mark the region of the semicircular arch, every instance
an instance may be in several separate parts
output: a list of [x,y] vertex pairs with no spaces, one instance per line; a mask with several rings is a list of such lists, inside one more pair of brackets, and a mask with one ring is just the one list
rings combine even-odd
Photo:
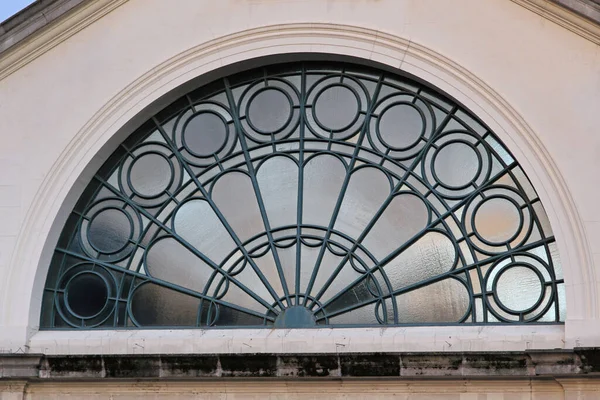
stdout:
[[276,54],[311,52],[313,44],[320,44],[319,52],[369,59],[409,73],[438,87],[466,106],[487,124],[507,145],[520,161],[545,203],[559,243],[567,282],[591,282],[587,290],[574,292],[567,289],[567,307],[586,305],[572,312],[581,319],[596,318],[597,302],[593,288],[594,276],[581,223],[566,186],[551,158],[535,134],[520,115],[489,86],[450,60],[431,50],[398,37],[358,27],[322,24],[289,24],[251,30],[228,36],[200,45],[166,61],[135,81],[107,103],[79,132],[47,176],[37,199],[55,199],[51,203],[39,200],[32,205],[20,233],[17,248],[12,258],[10,282],[18,282],[13,293],[9,290],[4,296],[26,302],[31,314],[25,317],[6,313],[3,318],[6,325],[36,327],[39,316],[40,295],[49,262],[49,255],[65,217],[65,210],[70,208],[81,190],[76,183],[89,181],[90,171],[98,167],[107,148],[112,146],[129,122],[142,113],[157,107],[156,100],[187,82],[225,65],[232,65],[236,62]]

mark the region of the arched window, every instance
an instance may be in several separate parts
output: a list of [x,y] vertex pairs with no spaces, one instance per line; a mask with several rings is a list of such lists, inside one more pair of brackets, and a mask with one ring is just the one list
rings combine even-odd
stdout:
[[123,142],[93,178],[66,222],[55,251],[45,287],[41,324],[43,329],[170,327],[298,327],[481,323],[558,323],[565,319],[564,283],[556,246],[544,207],[521,167],[497,137],[472,114],[430,86],[391,73],[350,64],[297,63],[271,66],[230,76],[188,93],[154,116]]

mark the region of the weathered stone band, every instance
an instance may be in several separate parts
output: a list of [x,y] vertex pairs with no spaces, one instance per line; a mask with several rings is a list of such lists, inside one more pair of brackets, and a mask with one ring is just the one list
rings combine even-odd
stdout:
[[600,348],[567,351],[548,351],[485,353],[404,353],[400,354],[384,353],[279,355],[271,354],[218,355],[85,355],[53,356],[26,354],[10,354],[0,355],[0,380],[56,380],[79,379],[92,380],[116,378],[142,379],[207,378],[229,377],[242,378],[372,378],[380,377],[409,378],[514,378],[541,379],[564,377],[597,377],[600,372]]

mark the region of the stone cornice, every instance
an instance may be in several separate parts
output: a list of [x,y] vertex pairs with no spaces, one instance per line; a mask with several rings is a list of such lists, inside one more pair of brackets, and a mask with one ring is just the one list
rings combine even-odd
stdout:
[[[38,57],[126,2],[128,0],[39,0],[0,25],[0,80]],[[596,44],[600,45],[600,6],[596,0],[510,0],[520,5]]]
[[79,5],[89,0],[38,0],[0,24],[0,53],[5,51],[9,48],[25,40],[30,36],[42,29],[72,10]]
[[[128,0],[51,0],[41,2],[40,5],[47,4],[45,8],[39,9],[35,8],[39,3],[34,4],[0,25],[0,31],[5,30],[0,36],[0,80],[27,64],[69,38],[126,2]],[[30,18],[17,23],[12,20],[19,21],[31,13]]]
[[600,0],[552,0],[554,2],[572,10],[573,11],[595,22],[600,23]]
[[[595,1],[589,0],[510,0],[580,36],[600,46],[600,6]],[[570,4],[584,5],[590,8],[577,7],[579,8],[571,8]],[[598,13],[590,12],[594,9],[598,9]],[[590,11],[583,17],[584,10]],[[589,19],[593,16],[597,16],[595,20]]]
[[56,381],[78,379],[92,380],[119,379],[246,378],[327,378],[331,379],[350,378],[397,378],[402,379],[431,378],[526,379],[600,378],[600,348],[566,351],[502,352],[431,353],[361,353],[335,354],[249,354],[237,355],[225,354],[203,355],[87,355],[54,356],[29,354],[12,354],[0,355],[0,380],[37,380]]

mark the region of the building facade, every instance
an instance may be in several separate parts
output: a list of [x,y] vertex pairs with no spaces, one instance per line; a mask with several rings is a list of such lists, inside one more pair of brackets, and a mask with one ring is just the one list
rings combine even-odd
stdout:
[[600,298],[599,286],[600,222],[595,215],[600,194],[595,184],[598,164],[600,92],[600,4],[593,0],[334,0],[270,1],[41,0],[1,25],[0,58],[0,399],[83,398],[231,398],[568,399],[600,399]]

